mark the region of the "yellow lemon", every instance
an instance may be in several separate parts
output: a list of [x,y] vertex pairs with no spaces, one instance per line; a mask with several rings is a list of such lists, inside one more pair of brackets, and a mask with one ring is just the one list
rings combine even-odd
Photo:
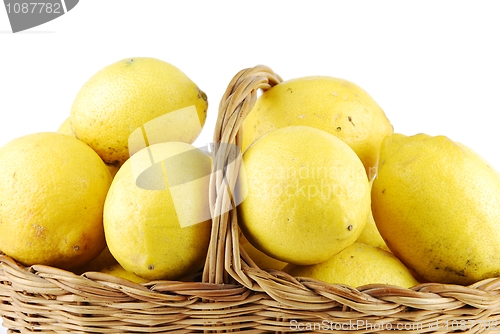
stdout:
[[257,265],[260,269],[272,269],[281,270],[288,264],[273,258],[262,252],[256,248],[249,242],[241,242],[241,245],[246,252],[250,257]]
[[[381,248],[385,250],[390,251],[384,241],[378,229],[374,220],[372,211],[370,210],[366,224],[364,228],[356,241],[357,242],[367,244],[372,246]],[[373,179],[370,179],[370,190],[373,183]]]
[[244,150],[260,137],[270,131],[287,126],[302,125],[314,127],[328,132],[343,140],[353,149],[362,161],[369,176],[373,175],[376,167],[381,141],[387,135],[393,133],[393,128],[384,112],[372,97],[363,89],[357,85],[347,80],[326,76],[310,76],[288,80],[273,87],[261,95],[252,110],[244,121],[242,130],[243,140],[242,145]]
[[119,166],[133,153],[150,144],[168,141],[180,141],[192,144],[200,132],[205,122],[208,104],[206,96],[189,77],[176,67],[164,61],[153,58],[129,58],[114,63],[100,70],[85,83],[78,93],[71,108],[70,121],[75,135],[94,149],[106,163]]
[[126,270],[118,263],[116,263],[112,265],[101,269],[100,272],[106,273],[114,276],[117,277],[123,278],[136,283],[146,283],[149,281],[145,279],[138,276],[133,273]]
[[384,284],[409,288],[419,284],[419,283],[412,275],[409,269],[394,255],[380,248],[360,243],[354,243],[324,262],[319,264],[306,266],[290,265],[284,268],[284,271],[295,277],[308,277],[323,281],[332,284],[341,284],[348,285],[352,287],[358,287],[369,284]]
[[282,270],[288,263],[273,258],[259,250],[248,241],[240,229],[239,238],[239,243],[244,249],[251,258],[257,265],[260,269],[269,269]]
[[465,145],[455,142],[444,136],[430,136],[423,134],[409,136],[395,134],[385,139],[382,146],[378,174],[373,184],[372,195],[373,215],[379,230],[391,251],[418,274],[428,281],[448,283],[469,284],[482,279],[500,275],[500,174],[483,159]]
[[363,230],[356,241],[357,242],[369,245],[383,249],[388,250],[384,240],[380,234],[374,220],[371,210],[369,216],[368,214],[368,219],[365,226]]
[[238,188],[243,201],[238,207],[241,229],[247,239],[258,249],[268,255],[283,262],[299,264],[311,264],[323,262],[356,240],[365,226],[370,209],[370,187],[363,165],[352,149],[340,139],[325,131],[305,126],[290,126],[270,132],[254,143],[243,155],[244,169],[241,174]]
[[112,182],[104,207],[104,225],[107,244],[112,254],[124,269],[148,280],[163,279],[178,279],[193,274],[203,266],[208,248],[211,228],[210,212],[208,199],[211,168],[211,161],[208,155],[189,144],[180,142],[167,142],[152,145],[136,153],[122,165]]
[[[61,124],[56,132],[76,137],[75,134],[72,129],[70,119],[68,116]],[[106,162],[106,165],[111,174],[113,178],[116,174],[119,168],[119,166],[111,165],[113,164],[107,164]]]
[[106,164],[106,166],[108,169],[112,177],[114,177],[116,174],[119,168],[119,167],[114,165],[108,164]]
[[68,116],[60,125],[58,129],[57,130],[58,133],[60,133],[68,135],[75,136],[71,126],[70,118]]
[[76,268],[96,257],[105,247],[102,219],[104,201],[111,182],[111,175],[102,160],[90,147],[73,137],[57,133],[34,133],[12,140],[0,149],[0,250],[25,265],[44,264],[66,269]]
[[98,256],[87,263],[81,267],[77,268],[72,271],[78,274],[82,274],[86,272],[93,271],[99,271],[103,269],[103,268],[107,268],[117,264],[116,260],[112,255],[107,245],[103,250]]

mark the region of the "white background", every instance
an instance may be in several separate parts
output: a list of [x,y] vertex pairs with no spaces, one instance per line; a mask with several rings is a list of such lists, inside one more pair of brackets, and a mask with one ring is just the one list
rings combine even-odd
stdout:
[[201,146],[211,141],[219,101],[230,80],[239,70],[259,64],[268,65],[286,80],[307,75],[327,75],[347,79],[364,88],[384,109],[396,132],[412,135],[417,133],[442,134],[471,147],[500,171],[500,158],[498,147],[500,132],[498,117],[500,110],[500,6],[494,1],[269,1],[179,1],[83,0],[71,11],[56,20],[20,33],[12,34],[5,9],[0,7],[0,146],[17,137],[38,131],[55,131],[68,116],[73,99],[82,85],[96,72],[105,66],[124,58],[144,56],[162,59],[180,68],[207,93],[209,100],[208,120],[197,143]]

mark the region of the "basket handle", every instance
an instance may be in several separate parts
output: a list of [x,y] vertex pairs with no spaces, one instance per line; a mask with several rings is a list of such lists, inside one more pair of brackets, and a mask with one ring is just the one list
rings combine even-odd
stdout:
[[235,188],[241,161],[241,143],[240,128],[245,118],[254,106],[257,99],[258,90],[266,91],[283,80],[267,66],[259,65],[254,67],[242,70],[236,74],[228,86],[221,100],[214,135],[213,159],[209,198],[212,217],[212,228],[209,248],[203,274],[203,281],[216,284],[229,283],[234,280],[241,284],[250,288],[256,283],[241,269],[251,267],[259,269],[256,264],[251,260],[244,250],[239,248],[239,232],[235,201],[233,192]]

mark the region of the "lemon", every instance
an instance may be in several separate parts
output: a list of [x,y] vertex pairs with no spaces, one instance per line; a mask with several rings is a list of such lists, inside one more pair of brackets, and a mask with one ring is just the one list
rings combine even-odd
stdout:
[[[58,133],[60,133],[76,137],[75,134],[72,129],[70,119],[68,116],[60,125],[58,129],[57,130]],[[107,167],[110,172],[112,177],[114,177],[120,167],[110,164],[106,164]]]
[[[381,248],[385,250],[390,251],[385,243],[385,242],[379,232],[374,219],[372,211],[370,210],[367,221],[364,228],[359,236],[356,241],[357,242],[367,244],[372,246]],[[370,179],[370,192],[373,183],[373,179]]]
[[246,252],[259,268],[264,269],[270,269],[281,270],[288,264],[273,258],[262,252],[256,248],[249,242],[241,242],[241,238],[240,240],[241,245]]
[[62,122],[57,130],[58,133],[60,133],[68,135],[75,136],[71,126],[70,118],[68,117]]
[[149,281],[136,275],[126,270],[118,263],[117,263],[110,266],[102,268],[100,272],[106,273],[114,276],[117,277],[123,278],[136,283],[146,283]]
[[407,265],[427,281],[448,283],[469,284],[482,279],[500,275],[500,190],[500,174],[482,158],[469,148],[444,136],[431,136],[424,134],[409,136],[394,134],[383,141],[378,174],[373,184],[372,195],[373,215],[379,230],[391,251]]
[[282,262],[300,264],[313,264],[325,261],[330,257],[355,241],[365,226],[370,209],[370,189],[367,176],[360,160],[352,149],[340,139],[325,131],[305,126],[289,126],[270,132],[254,143],[243,155],[244,168],[240,176],[238,190],[243,201],[238,207],[241,230],[250,243],[266,254]]
[[106,163],[119,166],[133,153],[153,143],[172,141],[193,142],[199,134],[205,122],[208,104],[206,95],[178,68],[164,61],[153,58],[129,58],[111,64],[94,74],[83,86],[78,93],[71,107],[70,120],[75,135],[94,149]]
[[100,271],[105,268],[108,268],[118,263],[114,257],[113,257],[107,246],[103,250],[98,256],[82,266],[72,271],[78,274],[82,274],[86,272],[93,271]]
[[116,174],[119,168],[119,167],[114,165],[108,164],[106,164],[106,166],[108,169],[112,177],[114,177]]
[[295,277],[308,277],[323,281],[330,284],[341,284],[348,285],[352,287],[358,287],[369,284],[384,284],[409,288],[419,284],[419,283],[412,275],[408,268],[396,257],[392,254],[380,248],[356,242],[330,258],[326,261],[315,265],[304,266],[292,265],[288,265],[284,269],[284,271]]
[[57,133],[36,133],[23,136],[13,140],[0,149],[0,250],[16,260],[26,265],[39,264],[49,265],[65,269],[77,268],[99,255],[105,246],[102,218],[104,201],[111,182],[111,175],[102,160],[90,147],[73,137]]
[[365,226],[363,230],[357,239],[356,242],[367,244],[376,247],[386,250],[388,250],[388,248],[378,229],[374,220],[371,210],[369,216],[368,214],[368,219]]
[[384,112],[376,102],[364,89],[353,83],[343,79],[326,76],[308,76],[293,79],[280,83],[263,93],[257,100],[255,105],[243,123],[242,136],[242,149],[244,150],[260,137],[270,131],[287,126],[300,125],[309,126],[324,130],[343,140],[353,149],[362,161],[368,176],[372,176],[376,167],[381,141],[387,135],[393,133],[393,128]]
[[111,253],[124,269],[148,280],[163,279],[178,279],[193,274],[203,266],[208,248],[211,226],[208,196],[209,181],[211,170],[211,161],[208,155],[189,144],[180,142],[165,142],[151,145],[136,153],[123,164],[114,178],[104,205],[104,225],[107,244]]

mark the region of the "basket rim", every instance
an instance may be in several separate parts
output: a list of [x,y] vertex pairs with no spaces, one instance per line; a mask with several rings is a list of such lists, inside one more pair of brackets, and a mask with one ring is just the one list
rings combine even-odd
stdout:
[[356,287],[339,284],[326,283],[315,279],[303,277],[293,277],[281,271],[275,270],[266,270],[250,267],[244,270],[259,284],[250,287],[237,283],[188,282],[160,280],[143,283],[137,283],[106,273],[91,271],[79,275],[66,270],[44,265],[23,266],[5,254],[0,254],[0,296],[2,290],[10,290],[35,295],[42,299],[53,298],[70,293],[90,301],[94,298],[101,301],[104,293],[109,301],[120,301],[120,299],[133,297],[143,302],[158,301],[176,303],[194,302],[209,303],[217,302],[222,303],[242,301],[249,296],[277,302],[285,309],[312,310],[323,311],[339,305],[347,309],[365,314],[384,316],[394,313],[413,311],[436,311],[443,312],[460,309],[496,310],[500,314],[500,278],[488,278],[467,286],[455,284],[431,283],[422,283],[410,288],[401,287],[384,284],[372,284]]

